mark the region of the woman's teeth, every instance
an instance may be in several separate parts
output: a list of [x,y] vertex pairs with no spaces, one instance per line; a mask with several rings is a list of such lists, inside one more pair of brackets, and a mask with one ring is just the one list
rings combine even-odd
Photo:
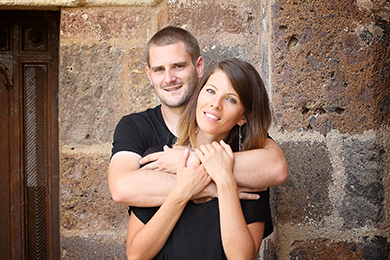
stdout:
[[206,116],[210,118],[215,120],[219,120],[219,118],[214,115],[207,113],[205,113]]

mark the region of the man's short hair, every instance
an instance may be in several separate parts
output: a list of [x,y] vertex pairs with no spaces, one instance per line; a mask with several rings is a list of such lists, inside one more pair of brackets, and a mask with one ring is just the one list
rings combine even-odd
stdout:
[[200,48],[197,40],[191,33],[184,29],[177,27],[169,26],[162,29],[155,34],[148,42],[146,46],[146,56],[147,66],[150,67],[150,58],[149,54],[150,52],[150,48],[154,46],[164,46],[174,44],[179,42],[183,42],[185,46],[185,50],[190,54],[192,62],[195,66],[197,60],[200,55]]

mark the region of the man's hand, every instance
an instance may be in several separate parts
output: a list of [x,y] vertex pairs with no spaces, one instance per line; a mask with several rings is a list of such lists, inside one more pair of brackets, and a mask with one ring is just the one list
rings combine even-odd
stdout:
[[185,148],[185,147],[180,146],[172,148],[169,148],[169,147],[165,145],[163,149],[165,150],[162,152],[158,152],[150,154],[146,156],[141,159],[140,164],[148,164],[144,166],[143,165],[142,169],[153,170],[158,170],[174,174],[178,173],[177,172],[177,167],[179,160],[180,156],[182,155]]
[[[238,186],[237,188],[239,197],[240,199],[249,200],[256,200],[260,198],[261,197],[257,194],[252,192],[259,192],[267,190],[267,188],[263,189],[256,189],[246,188]],[[207,197],[218,197],[218,193],[217,188],[215,182],[211,181],[202,191],[191,198],[192,200],[199,199]]]
[[238,186],[238,190],[239,196],[240,199],[251,200],[256,200],[260,198],[261,197],[257,194],[256,194],[252,192],[257,192],[266,191],[267,189],[268,188],[260,189],[254,189],[242,187]]

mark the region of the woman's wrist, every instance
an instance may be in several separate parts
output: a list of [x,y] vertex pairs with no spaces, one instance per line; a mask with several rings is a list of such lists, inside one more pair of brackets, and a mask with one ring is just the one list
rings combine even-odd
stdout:
[[177,184],[172,190],[168,196],[169,197],[170,197],[175,201],[179,202],[180,203],[186,203],[190,200],[192,196],[191,196],[190,192],[187,191],[189,190],[186,190],[180,187],[179,188]]
[[224,178],[222,178],[216,182],[216,183],[218,194],[220,193],[220,190],[232,190],[237,191],[237,184],[234,178],[235,177],[227,176]]

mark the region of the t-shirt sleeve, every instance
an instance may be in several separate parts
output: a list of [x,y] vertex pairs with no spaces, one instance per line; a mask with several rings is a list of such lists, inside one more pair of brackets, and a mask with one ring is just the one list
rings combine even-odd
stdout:
[[269,188],[265,191],[256,193],[261,197],[257,200],[241,200],[241,204],[242,208],[247,224],[249,224],[255,222],[265,222],[271,220],[270,208],[269,201]]
[[152,218],[154,214],[158,211],[159,207],[129,207],[129,216],[131,212],[131,210],[134,214],[139,220],[145,224]]
[[273,231],[273,227],[271,214],[269,200],[269,188],[265,191],[260,192],[256,193],[261,197],[257,200],[240,200],[242,209],[247,225],[255,222],[265,222],[264,238],[271,234]]
[[123,116],[117,125],[114,134],[113,146],[112,151],[112,157],[116,153],[120,151],[128,151],[136,153],[142,156],[145,151],[145,145],[143,141],[144,140],[142,135],[143,133],[136,121],[136,119],[134,115]]

